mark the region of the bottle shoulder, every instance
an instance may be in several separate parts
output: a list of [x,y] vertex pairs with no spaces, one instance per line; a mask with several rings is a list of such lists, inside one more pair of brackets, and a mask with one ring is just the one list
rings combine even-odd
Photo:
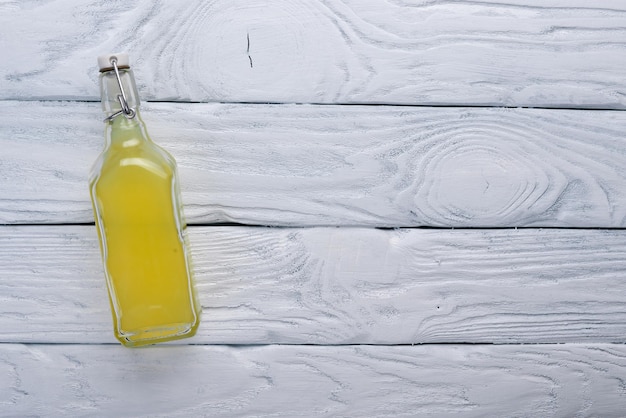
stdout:
[[125,147],[113,146],[107,147],[96,161],[89,181],[93,184],[102,180],[132,182],[141,178],[143,182],[149,178],[154,178],[154,181],[164,181],[171,182],[177,174],[177,169],[175,161],[169,153],[157,145],[151,142],[147,142],[137,145]]
[[176,163],[174,158],[163,148],[151,140],[138,112],[134,119],[130,120],[120,116],[108,124],[105,131],[106,143],[105,148],[94,164],[90,178],[92,183],[107,178],[111,181],[118,179],[125,181],[134,181],[137,177],[147,178],[154,176],[156,182],[158,178],[170,179],[176,176]]

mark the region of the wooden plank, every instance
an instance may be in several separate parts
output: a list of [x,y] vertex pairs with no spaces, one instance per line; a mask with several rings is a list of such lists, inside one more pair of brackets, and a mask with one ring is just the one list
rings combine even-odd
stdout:
[[[173,104],[147,104],[143,115],[155,140],[171,152],[179,162],[186,215],[190,223],[235,222],[266,225],[317,225],[498,227],[503,226],[626,227],[626,113],[613,111],[575,111],[532,109],[421,108],[357,106]],[[48,223],[89,222],[93,220],[87,185],[88,170],[103,146],[101,115],[97,103],[0,101],[0,223]]]
[[[300,344],[398,344],[455,342],[488,343],[626,342],[626,230],[386,230],[351,228],[296,228],[194,227],[189,230],[193,258],[204,318],[193,343],[242,344],[277,343]],[[0,227],[0,342],[77,343],[114,343],[108,304],[94,226],[48,226]]]
[[625,401],[626,347],[619,345],[472,346],[407,346],[393,347],[351,346],[335,347],[295,346],[221,347],[211,346],[183,346],[130,350],[114,346],[61,346],[0,344],[0,404],[7,416],[88,416],[92,415],[174,417],[202,416],[231,417],[255,416],[386,417],[409,416],[592,416],[617,417],[622,415]]
[[0,98],[23,99],[44,98],[97,99],[95,56],[124,49],[132,55],[140,82],[141,96],[153,100],[256,102],[436,104],[624,108],[626,84],[622,69],[626,68],[626,4],[621,0],[605,0],[600,4],[579,0],[532,0],[435,2],[431,1],[389,2],[382,7],[377,0],[329,0],[312,2],[303,0],[239,0],[170,2],[134,1],[121,4],[100,0],[83,1],[51,0],[35,2],[3,2],[0,6],[1,44],[4,59],[0,63]]

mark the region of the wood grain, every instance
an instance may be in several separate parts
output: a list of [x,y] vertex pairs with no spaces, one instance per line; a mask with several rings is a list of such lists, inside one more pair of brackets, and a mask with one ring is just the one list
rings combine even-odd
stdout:
[[[626,61],[626,3],[622,0],[436,0],[234,0],[148,1],[0,0],[0,225],[0,239],[0,417],[29,416],[284,416],[371,417],[398,416],[587,416],[622,417],[626,401],[626,112]],[[154,138],[179,160],[186,214],[192,225],[237,222],[250,226],[191,226],[189,232],[204,322],[193,339],[141,350],[126,350],[114,340],[95,227],[81,224],[92,221],[86,176],[103,143],[95,56],[121,50],[130,52],[142,99],[173,102],[145,105],[144,117]],[[403,229],[418,226],[487,228],[525,226],[533,229]],[[601,108],[598,112],[540,108]]]
[[626,347],[619,345],[474,346],[356,347],[272,346],[248,347],[184,346],[130,350],[114,346],[37,346],[0,344],[0,403],[6,416],[133,416],[170,417],[206,416],[225,417],[263,416],[292,417],[304,416],[337,417],[457,416],[468,417],[501,416],[589,416],[619,417],[625,400]]
[[247,102],[438,104],[517,106],[625,108],[626,103],[624,69],[626,65],[626,4],[620,0],[605,0],[600,4],[570,0],[444,1],[414,1],[338,0],[312,1],[298,0],[229,0],[173,2],[134,1],[130,2],[52,0],[44,1],[5,1],[0,4],[0,45],[4,54],[0,66],[0,99],[98,99],[96,55],[123,50],[130,52],[138,75],[142,97],[153,100]]
[[[296,228],[194,227],[188,231],[204,319],[193,344],[354,344],[469,343],[537,343],[626,342],[626,231],[544,230],[382,230],[359,228]],[[12,227],[0,227],[0,342],[65,343],[115,343],[94,226]]]
[[[626,112],[525,109],[425,108],[354,106],[174,104],[147,104],[143,113],[154,140],[170,151],[179,162],[186,217],[190,223],[236,222],[259,225],[309,225],[502,227],[518,226],[581,227],[626,227]],[[87,186],[88,170],[103,146],[100,106],[90,103],[0,101],[0,223],[60,223],[93,221]]]

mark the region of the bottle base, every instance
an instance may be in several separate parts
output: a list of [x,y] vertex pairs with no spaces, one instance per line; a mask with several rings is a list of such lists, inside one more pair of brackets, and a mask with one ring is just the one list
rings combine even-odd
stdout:
[[115,333],[115,337],[126,347],[134,348],[170,341],[193,337],[196,333],[199,323],[194,324],[171,324],[165,327],[141,329],[130,331]]

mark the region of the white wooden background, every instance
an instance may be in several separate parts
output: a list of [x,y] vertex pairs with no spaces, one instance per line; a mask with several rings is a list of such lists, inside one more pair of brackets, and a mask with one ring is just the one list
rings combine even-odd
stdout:
[[[415,416],[618,417],[626,415],[626,16],[626,0],[539,0],[368,0],[20,1],[0,1],[0,416],[328,416]],[[88,172],[103,144],[95,55],[123,50],[130,52],[151,136],[178,159],[203,318],[197,337],[175,344],[132,350],[118,346],[112,335],[107,297],[87,188]]]

